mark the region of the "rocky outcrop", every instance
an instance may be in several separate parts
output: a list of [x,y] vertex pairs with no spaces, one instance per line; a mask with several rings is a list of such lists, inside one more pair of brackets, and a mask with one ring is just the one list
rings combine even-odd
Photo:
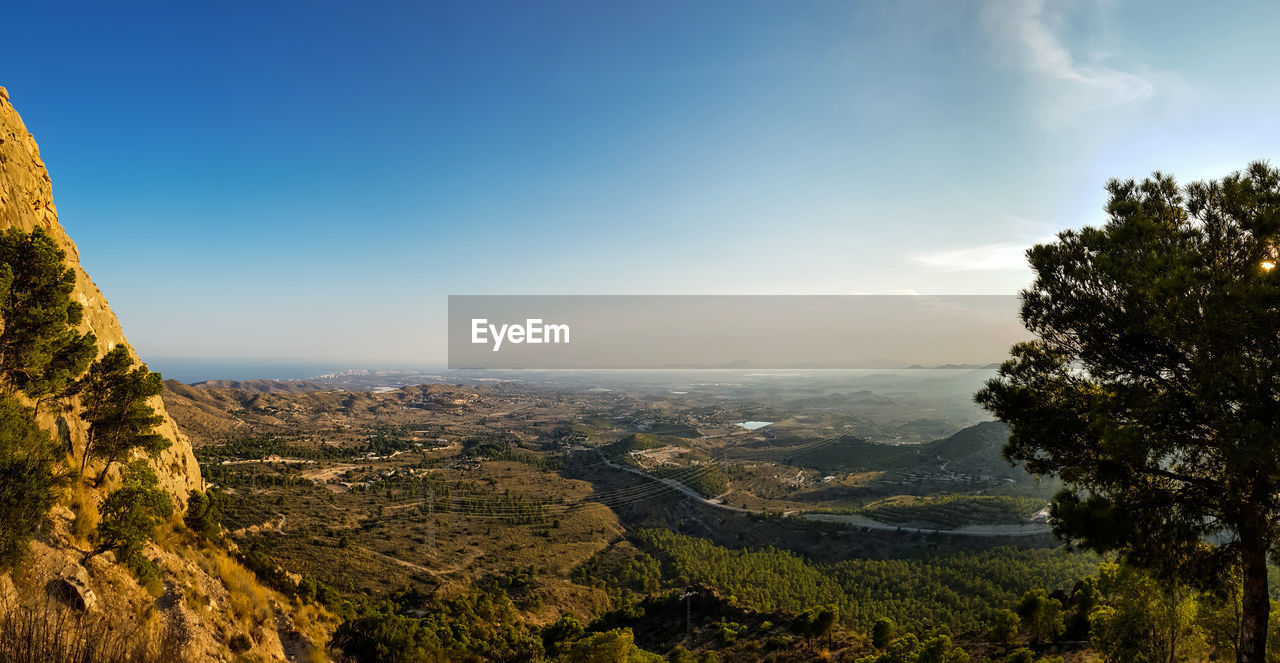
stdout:
[[97,601],[96,596],[90,586],[90,579],[88,571],[81,564],[75,564],[70,566],[59,575],[53,582],[52,591],[61,599],[75,609],[82,611],[92,611],[96,605]]
[[[97,506],[118,481],[119,467],[115,467],[104,485],[96,489],[90,481],[68,481],[41,534],[32,542],[30,552],[15,571],[0,573],[0,612],[37,614],[52,602],[79,619],[94,620],[131,646],[144,646],[157,661],[291,660],[319,649],[334,626],[327,621],[297,618],[287,597],[264,587],[222,547],[203,545],[176,521],[142,553],[160,568],[161,578],[145,586],[110,552],[90,556]],[[119,322],[102,293],[80,265],[78,249],[59,223],[50,180],[35,141],[10,103],[7,91],[0,87],[0,230],[42,228],[61,246],[77,277],[73,295],[84,307],[82,330],[97,334],[99,357],[118,345],[129,347]],[[204,486],[188,437],[175,426],[159,396],[151,403],[164,420],[157,430],[171,441],[171,446],[152,460],[158,478],[180,510],[185,507],[189,491]],[[68,410],[56,412],[46,403],[37,416],[38,423],[51,433],[59,429],[57,418],[64,418],[76,459],[68,459],[67,468],[75,467],[88,433],[77,403],[72,402]],[[249,637],[250,649],[238,654],[229,651],[229,639],[238,635]],[[310,631],[309,641],[299,635],[299,628]],[[308,610],[328,621],[327,613]]]
[[[82,330],[95,332],[99,342],[99,356],[120,344],[128,345],[121,326],[103,294],[80,265],[77,247],[59,223],[52,195],[52,184],[35,140],[10,102],[8,92],[0,86],[0,230],[15,227],[27,231],[38,227],[48,232],[65,252],[76,273],[76,288],[73,295],[85,308]],[[177,497],[176,503],[184,506],[189,490],[203,487],[200,472],[189,442],[165,411],[163,401],[158,396],[152,403],[165,420],[157,430],[174,443],[154,461],[158,475],[166,489]],[[75,449],[83,448],[85,431],[77,416],[67,416]],[[51,430],[53,421],[41,421]]]

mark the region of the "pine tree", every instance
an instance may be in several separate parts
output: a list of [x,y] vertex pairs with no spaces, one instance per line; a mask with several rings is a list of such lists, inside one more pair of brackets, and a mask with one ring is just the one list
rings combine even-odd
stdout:
[[1008,609],[1001,609],[994,614],[991,621],[989,636],[991,642],[1005,646],[1013,644],[1018,638],[1021,620],[1016,613]]
[[812,622],[812,632],[814,637],[820,639],[826,639],[829,647],[830,643],[830,639],[838,620],[838,609],[834,606],[826,606],[815,613]]
[[20,559],[26,550],[29,540],[41,529],[54,500],[53,489],[57,481],[53,471],[60,454],[57,443],[35,423],[33,410],[23,405],[13,396],[0,395],[0,569],[7,568]]
[[896,624],[892,619],[885,617],[880,617],[875,621],[872,631],[872,645],[878,650],[883,650],[888,646],[889,642],[896,637]]
[[159,374],[151,372],[145,365],[133,368],[133,360],[127,349],[122,345],[114,348],[92,365],[77,387],[85,409],[81,416],[89,423],[89,434],[81,464],[81,473],[85,471],[89,458],[100,458],[105,462],[95,482],[100,486],[112,464],[125,458],[136,448],[153,455],[168,447],[171,441],[153,431],[163,420],[149,403],[150,399],[163,393],[163,383]]
[[1054,531],[1090,549],[1119,552],[1128,562],[1205,584],[1224,585],[1239,567],[1242,604],[1240,663],[1262,663],[1266,658],[1270,603],[1267,566],[1280,531],[1280,334],[1280,171],[1262,162],[1222,179],[1182,186],[1160,172],[1141,182],[1109,181],[1106,225],[1059,233],[1057,240],[1027,252],[1036,280],[1023,294],[1021,318],[1036,339],[1014,346],[1011,358],[977,396],[978,402],[1012,428],[1004,454],[1033,473],[1059,476],[1065,484],[1051,508]]
[[0,234],[0,400],[0,567],[11,565],[23,554],[30,539],[41,529],[53,500],[52,490],[59,479],[54,472],[62,448],[35,423],[36,412],[14,397],[18,392],[36,400],[37,408],[44,397],[64,395],[77,375],[83,373],[96,351],[96,340],[93,334],[80,334],[77,329],[82,319],[82,306],[69,298],[75,283],[75,272],[64,265],[65,254],[42,229],[28,233],[12,228]]
[[65,254],[48,234],[38,228],[28,234],[11,227],[0,236],[0,316],[3,320],[3,329],[0,333],[0,380],[6,390],[19,390],[38,401],[46,397],[61,395],[85,369],[96,353],[96,337],[91,333],[81,334],[77,328],[83,318],[83,307],[69,298],[75,284],[75,271],[65,266]]
[[1048,597],[1044,589],[1037,588],[1026,592],[1018,605],[1017,611],[1024,627],[1027,631],[1033,644],[1041,644],[1058,636],[1061,631],[1061,604],[1058,600]]

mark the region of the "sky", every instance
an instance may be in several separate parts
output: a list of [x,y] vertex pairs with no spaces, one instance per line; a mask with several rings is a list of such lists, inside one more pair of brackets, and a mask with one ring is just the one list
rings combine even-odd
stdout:
[[1273,66],[1280,5],[1100,1],[770,2],[239,2],[212,3],[21,3],[6,9],[0,80],[39,143],[52,176],[60,218],[142,357],[334,362],[349,366],[443,364],[448,294],[1013,294],[1031,281],[1021,252],[1063,229],[1102,222],[1103,183],[1163,170],[1185,181],[1223,175],[1257,159],[1280,159],[1280,70]]

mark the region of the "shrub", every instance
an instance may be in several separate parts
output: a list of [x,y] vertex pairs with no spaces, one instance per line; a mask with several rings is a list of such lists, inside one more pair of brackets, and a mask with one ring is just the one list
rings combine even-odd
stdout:
[[221,519],[221,494],[214,491],[205,492],[194,490],[189,494],[184,522],[192,531],[205,541],[212,542],[219,542],[222,536]]
[[9,568],[18,561],[27,550],[29,542],[41,529],[54,500],[53,489],[57,479],[52,472],[60,453],[55,440],[35,423],[33,410],[23,405],[14,396],[0,396],[0,524],[0,569]]
[[248,636],[242,634],[238,634],[230,638],[228,645],[231,651],[238,654],[247,651],[252,647],[252,643]]
[[159,488],[155,473],[145,461],[139,460],[129,465],[125,474],[123,485],[108,496],[102,507],[102,519],[98,526],[99,544],[94,554],[116,549],[119,560],[128,565],[144,583],[158,575],[158,569],[141,555],[144,546],[154,538],[156,527],[172,514],[172,503],[167,493]]

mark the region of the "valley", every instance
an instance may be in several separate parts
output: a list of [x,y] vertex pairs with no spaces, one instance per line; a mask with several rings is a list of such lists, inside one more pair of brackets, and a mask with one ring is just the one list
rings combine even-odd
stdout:
[[282,3],[9,3],[0,96],[0,663],[1280,663],[1280,170],[1267,81],[1280,5],[1008,2]]
[[[619,375],[452,376],[458,383],[394,384],[426,376],[400,375],[358,388],[333,385],[334,376],[301,382],[166,383],[165,405],[193,441],[203,475],[220,499],[223,526],[247,563],[271,586],[298,591],[352,621],[373,608],[424,620],[445,601],[497,601],[531,638],[569,619],[595,630],[626,622],[642,648],[669,655],[677,646],[716,654],[724,660],[809,660],[810,644],[787,629],[744,635],[736,649],[719,640],[712,620],[686,634],[663,632],[642,607],[696,588],[709,610],[789,620],[821,604],[841,605],[836,648],[849,656],[866,649],[865,635],[878,617],[890,616],[924,635],[940,627],[980,636],[985,614],[1007,607],[1031,587],[1064,588],[1097,568],[1097,558],[1065,552],[1051,534],[1043,509],[1055,489],[999,457],[1007,432],[1000,424],[979,422],[962,389],[983,376],[976,371],[948,371],[951,388],[916,376],[870,372],[839,376],[649,375],[629,383]],[[1031,575],[998,576],[999,592],[967,596],[964,610],[933,603],[921,613],[918,575],[951,563],[976,568],[991,558]],[[767,559],[786,568],[776,586],[711,574],[709,565],[684,566],[687,554],[726,556],[724,565],[748,568]],[[520,644],[474,650],[474,643],[451,651],[519,661]],[[791,575],[825,577],[822,590],[791,588]],[[890,575],[877,590],[852,579],[853,571]],[[925,580],[926,592],[953,593],[960,579]],[[855,388],[873,382],[881,391]]]

